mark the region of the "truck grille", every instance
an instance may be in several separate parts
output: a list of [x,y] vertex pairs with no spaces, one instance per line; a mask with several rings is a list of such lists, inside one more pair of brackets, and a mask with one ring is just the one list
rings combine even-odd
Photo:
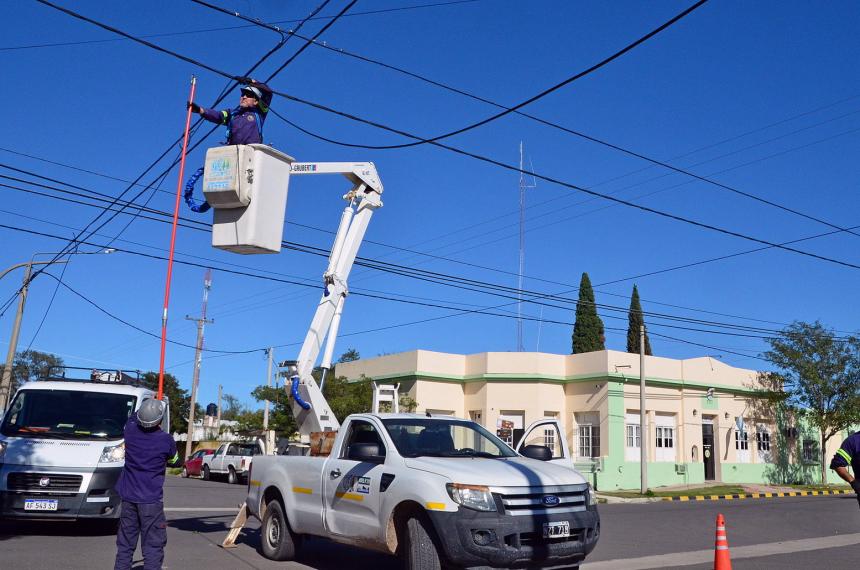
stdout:
[[[586,500],[587,486],[580,489],[570,488],[560,489],[556,492],[542,491],[538,493],[531,492],[519,493],[500,493],[496,495],[501,503],[505,514],[512,515],[538,515],[582,511],[586,511]],[[558,500],[545,502],[545,497],[554,497]]]
[[80,488],[82,481],[82,476],[78,475],[47,473],[13,472],[7,476],[7,489],[12,490],[55,491],[72,491],[77,492]]

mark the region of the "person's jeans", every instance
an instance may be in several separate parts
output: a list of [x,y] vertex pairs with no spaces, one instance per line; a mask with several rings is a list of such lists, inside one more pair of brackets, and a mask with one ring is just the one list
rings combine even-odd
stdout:
[[162,502],[152,503],[135,503],[123,501],[116,544],[117,550],[114,570],[127,570],[131,569],[134,554],[139,538],[144,562],[143,570],[161,570],[164,557],[164,548],[167,542],[166,523]]

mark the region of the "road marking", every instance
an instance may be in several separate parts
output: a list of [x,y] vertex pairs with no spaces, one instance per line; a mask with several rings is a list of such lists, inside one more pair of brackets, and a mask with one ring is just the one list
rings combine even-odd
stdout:
[[164,512],[238,512],[238,507],[165,507]]
[[[736,547],[731,547],[731,558],[735,560],[739,559],[779,555],[814,550],[836,548],[860,544],[860,533],[768,543]],[[705,550],[682,552],[636,558],[610,560],[583,564],[583,570],[641,570],[712,563],[714,559],[714,550]]]

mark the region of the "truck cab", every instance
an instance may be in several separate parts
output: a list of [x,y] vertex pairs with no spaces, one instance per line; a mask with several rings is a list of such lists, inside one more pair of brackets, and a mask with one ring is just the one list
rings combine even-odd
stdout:
[[[121,500],[114,490],[124,463],[125,453],[123,431],[128,418],[138,409],[145,399],[157,397],[154,391],[140,385],[124,373],[93,371],[89,378],[73,379],[56,376],[24,384],[17,391],[0,424],[0,516],[11,518],[50,519],[118,519]],[[169,410],[162,428],[169,432]]]
[[204,457],[203,464],[203,477],[206,481],[214,474],[225,475],[229,483],[233,484],[238,483],[245,479],[254,456],[263,454],[263,449],[259,442],[230,442],[221,445],[214,454]]

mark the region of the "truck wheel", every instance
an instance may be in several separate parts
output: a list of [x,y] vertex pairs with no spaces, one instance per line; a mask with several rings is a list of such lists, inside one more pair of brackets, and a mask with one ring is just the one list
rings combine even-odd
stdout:
[[181,473],[181,477],[184,478],[188,478],[189,476],[188,472],[186,467],[183,467]]
[[411,517],[406,524],[406,544],[403,552],[406,570],[441,570],[441,564],[438,552],[427,523],[423,518]]
[[289,527],[281,504],[277,499],[268,503],[262,524],[261,537],[263,555],[270,560],[285,561],[295,559],[297,546],[297,538]]
[[210,479],[210,470],[208,466],[204,466],[202,476],[203,480],[209,481]]
[[228,483],[231,484],[237,484],[238,482],[238,478],[234,468],[231,465],[228,469]]

